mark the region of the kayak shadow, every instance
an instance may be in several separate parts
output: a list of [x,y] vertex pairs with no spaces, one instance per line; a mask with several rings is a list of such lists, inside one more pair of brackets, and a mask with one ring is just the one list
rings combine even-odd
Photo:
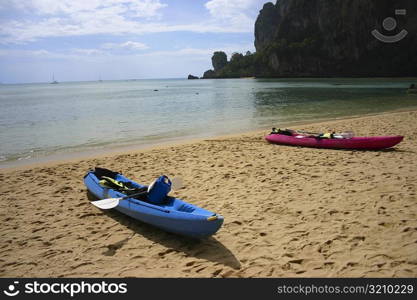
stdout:
[[[168,249],[158,254],[163,258],[164,255],[174,252],[181,252],[190,257],[193,257],[217,263],[236,269],[240,269],[241,265],[239,261],[229,249],[216,239],[213,237],[199,240],[167,232],[154,226],[148,224],[134,219],[116,210],[112,209],[110,210],[101,210],[106,215],[112,218],[136,234],[140,235],[156,243],[161,244]],[[98,200],[96,197],[89,192],[87,192],[88,199],[91,201]]]
[[[389,152],[406,153],[416,153],[413,151],[400,149],[393,147],[394,148],[383,149],[378,151],[381,152]],[[375,150],[376,153],[378,150]]]
[[362,152],[387,153],[393,153],[391,152],[400,153],[415,153],[412,151],[399,149],[394,147],[390,148],[382,149],[332,149],[335,150],[349,152]]
[[414,151],[399,149],[395,147],[388,148],[384,149],[354,149],[334,148],[327,148],[311,147],[295,145],[278,144],[268,143],[269,144],[274,146],[285,147],[296,148],[301,149],[322,150],[333,150],[341,152],[373,152],[378,153],[376,152],[385,153],[393,152],[402,153],[415,153]]

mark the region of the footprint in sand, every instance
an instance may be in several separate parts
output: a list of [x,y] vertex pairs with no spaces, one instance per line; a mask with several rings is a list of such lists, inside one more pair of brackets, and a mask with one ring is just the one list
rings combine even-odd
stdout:
[[125,239],[120,241],[112,244],[107,245],[107,247],[108,249],[102,253],[103,255],[108,256],[114,256],[118,250],[124,246],[127,242],[129,239],[127,238]]

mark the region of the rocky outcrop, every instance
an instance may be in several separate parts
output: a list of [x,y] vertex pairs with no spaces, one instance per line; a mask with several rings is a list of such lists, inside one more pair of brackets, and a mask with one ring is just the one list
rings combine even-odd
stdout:
[[226,66],[227,62],[227,56],[225,52],[221,51],[215,51],[211,59],[213,67],[215,72],[217,72],[219,71]]
[[188,77],[189,80],[199,79],[200,78],[191,74],[189,74]]
[[[413,0],[309,0],[278,0],[276,4],[266,2],[255,23],[255,46],[257,51],[256,68],[256,75],[268,77],[281,76],[417,76],[417,57],[415,53],[417,46],[417,1]],[[374,29],[388,37],[400,34],[402,30],[407,30],[408,34],[398,42],[390,43],[379,40],[371,33]],[[396,9],[406,9],[397,15]]]
[[[233,53],[229,61],[228,61],[225,53],[219,51],[214,53],[212,60],[214,70],[209,70],[205,72],[202,78],[204,79],[211,78],[232,78],[249,77],[253,77],[254,71],[254,57],[256,56],[249,51],[244,55],[240,53]],[[218,63],[220,59],[215,56],[220,54],[221,52],[221,64]]]
[[212,69],[205,71],[203,75],[203,78],[206,79],[216,78],[216,72],[215,74],[214,70],[210,70]]
[[211,57],[213,69],[208,70],[204,73],[202,78],[204,79],[219,78],[223,78],[221,74],[224,69],[227,65],[228,64],[227,57],[226,53],[222,51],[216,51],[215,53],[214,51],[212,58]]
[[273,3],[269,2],[264,4],[263,8],[260,12],[255,23],[255,48],[259,50],[265,48],[268,44],[272,42],[276,31],[282,19],[278,17],[278,12],[277,7]]

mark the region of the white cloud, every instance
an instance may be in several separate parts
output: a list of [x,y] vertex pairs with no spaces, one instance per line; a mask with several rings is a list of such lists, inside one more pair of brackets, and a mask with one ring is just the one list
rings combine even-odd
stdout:
[[102,45],[102,48],[107,49],[119,49],[138,50],[144,50],[149,48],[146,44],[138,42],[130,41],[126,41],[128,42],[120,43],[121,44],[113,43],[106,43]]
[[[0,0],[5,2],[0,6],[0,10],[6,10],[12,6],[16,10],[30,12],[24,18],[6,19],[0,20],[0,44],[25,43],[49,37],[81,36],[102,34],[113,35],[132,34],[136,35],[163,32],[185,31],[202,33],[209,32],[219,33],[224,32],[232,33],[241,32],[252,32],[254,20],[257,13],[257,9],[265,0],[209,0],[205,5],[211,17],[197,23],[189,24],[169,24],[161,22],[161,10],[168,5],[158,0],[31,0],[26,1],[10,0]],[[39,18],[33,18],[33,13],[37,14]]]
[[133,58],[156,57],[189,57],[191,56],[200,57],[208,61],[213,53],[220,50],[226,52],[230,58],[231,54],[235,52],[245,53],[248,49],[253,50],[253,44],[227,44],[214,48],[197,48],[189,47],[173,50],[156,51],[143,53],[132,53],[132,52],[124,54],[119,53],[117,54],[107,52],[102,50],[103,49],[117,49],[135,42],[129,41],[121,44],[104,44],[101,49],[79,48],[75,48],[64,51],[48,51],[43,49],[37,50],[2,49],[0,49],[0,56],[5,56],[17,58],[27,58],[34,57],[50,59],[51,58],[59,58],[63,59],[78,58],[93,55],[97,57],[102,57],[110,61],[114,58],[119,57],[129,57]]
[[186,57],[191,56],[199,56],[209,62],[212,54],[216,51],[223,51],[227,54],[229,58],[235,52],[244,53],[248,50],[253,50],[254,47],[253,44],[227,44],[214,48],[197,48],[189,47],[176,50],[157,51],[145,53],[136,56],[158,56],[162,57],[163,56],[167,57],[172,56],[176,57],[178,56],[182,56]]
[[258,0],[209,0],[205,5],[205,6],[213,17],[225,18],[229,18],[244,13],[249,9],[252,8],[255,4],[259,2]]
[[0,49],[0,56],[2,56],[10,58],[19,58],[17,59],[24,58],[52,58],[63,57],[62,54],[59,55],[56,53],[51,52],[43,49],[37,50],[30,50],[10,49]]
[[[11,43],[20,44],[38,40],[42,38],[53,37],[79,36],[103,34],[112,35],[133,34],[137,35],[164,32],[172,32],[183,31],[203,33],[211,32],[218,33],[229,33],[250,32],[249,27],[238,24],[238,26],[233,27],[216,24],[215,22],[208,22],[195,24],[177,25],[169,25],[161,23],[143,23],[131,21],[119,16],[109,16],[97,14],[95,18],[90,17],[87,15],[78,14],[77,19],[81,22],[60,18],[51,18],[38,22],[31,22],[27,21],[23,22],[14,21],[6,23],[0,24],[0,44],[9,44]],[[249,23],[245,19],[244,24]]]
[[146,18],[158,16],[160,10],[168,5],[160,2],[160,0],[79,0],[35,0],[17,1],[19,0],[11,1],[9,0],[8,3],[16,8],[41,15],[54,15],[58,14],[73,15],[83,12],[96,12],[102,10],[110,10],[116,13],[124,12],[125,13],[129,12],[137,17],[142,17]]
[[84,48],[80,49],[81,48],[75,48],[77,49],[72,49],[72,52],[76,53],[74,54],[87,55],[100,55],[104,54],[104,52],[98,49],[88,49]]
[[254,14],[257,14],[258,12],[256,8],[266,1],[263,0],[210,0],[204,5],[208,10],[215,21],[220,22],[221,24],[229,26],[234,28],[248,31],[253,30],[254,22]]
[[[16,10],[20,12],[20,17],[11,19],[9,18],[0,19],[0,43],[23,43],[37,40],[41,38],[51,37],[74,36],[101,34],[145,33],[151,31],[151,27],[155,26],[154,21],[149,23],[147,19],[158,20],[161,15],[160,10],[167,6],[158,0],[48,0],[9,1],[1,3],[0,10],[6,11]],[[36,19],[33,14],[39,15]]]
[[71,59],[77,59],[79,60],[85,58],[91,60],[91,58],[101,57],[107,59],[110,55],[104,51],[98,49],[78,48],[74,48],[63,51],[50,51],[42,49],[38,50],[31,50],[9,49],[0,49],[0,57],[5,57],[8,59],[15,59],[19,60],[23,59],[36,60],[48,61],[58,59],[64,61]]
[[40,50],[35,50],[30,52],[35,56],[47,56],[51,54],[49,51],[42,49]]
[[135,12],[135,16],[138,17],[149,17],[160,16],[159,14],[159,10],[167,6],[167,4],[163,4],[158,1],[146,0],[142,1],[133,1],[133,2],[130,8]]

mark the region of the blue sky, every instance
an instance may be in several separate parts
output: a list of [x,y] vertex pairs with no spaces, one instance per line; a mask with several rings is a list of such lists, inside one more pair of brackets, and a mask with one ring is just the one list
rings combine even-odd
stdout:
[[211,56],[214,51],[223,50],[229,55],[234,52],[254,51],[254,23],[259,11],[267,0],[67,0],[0,0],[0,83],[46,82],[50,81],[53,73],[58,81],[97,80],[100,76],[103,80],[135,78],[175,78],[186,77],[189,73],[200,76],[203,72],[211,67]]

